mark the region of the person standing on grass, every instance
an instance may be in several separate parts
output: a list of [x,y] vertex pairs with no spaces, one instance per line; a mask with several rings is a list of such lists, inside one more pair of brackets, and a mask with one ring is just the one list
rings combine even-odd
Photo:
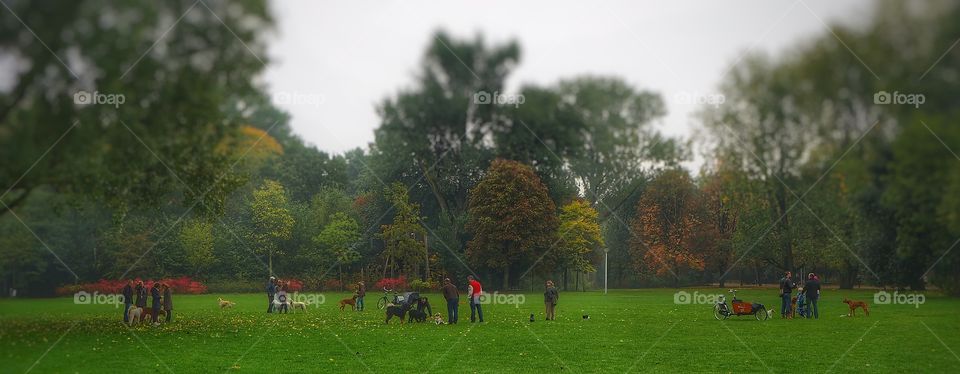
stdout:
[[447,306],[448,320],[448,324],[456,324],[458,319],[458,313],[459,293],[458,291],[449,278],[444,278],[444,285],[442,288],[442,293],[446,301]]
[[124,310],[123,319],[126,324],[129,318],[128,314],[133,302],[133,280],[128,280],[126,284],[122,289],[122,293],[124,301]]
[[153,310],[151,318],[154,325],[158,325],[158,315],[161,308],[161,295],[159,287],[159,282],[154,282],[151,288],[152,306],[152,310]]
[[781,318],[787,318],[791,312],[791,298],[792,292],[796,285],[792,280],[792,273],[788,270],[780,281],[780,285],[781,309]]
[[271,276],[268,281],[266,288],[268,299],[268,306],[267,313],[272,313],[274,309],[274,305],[273,302],[275,297],[277,286],[275,277]]
[[163,305],[163,309],[166,313],[166,322],[171,322],[172,318],[172,310],[173,306],[172,301],[172,292],[171,287],[165,283],[162,285],[163,295],[162,301]]
[[286,289],[288,284],[281,282],[278,283],[276,298],[279,305],[278,313],[288,313],[288,302]]
[[555,309],[559,296],[557,288],[554,286],[554,282],[551,280],[547,280],[544,295],[545,308],[546,320],[555,320]]
[[810,318],[812,313],[813,318],[817,319],[819,318],[818,307],[818,300],[820,295],[821,287],[818,277],[813,273],[809,273],[808,278],[803,288],[808,306],[807,311],[807,318]]
[[479,322],[482,323],[483,319],[482,309],[480,303],[480,296],[482,292],[482,285],[471,275],[467,275],[468,285],[468,292],[467,294],[470,299],[471,318],[471,322],[475,322],[477,317],[479,317]]
[[364,299],[366,291],[364,281],[358,281],[356,293],[357,295],[356,304],[356,311],[362,311],[364,307]]
[[137,281],[135,289],[136,291],[136,298],[135,305],[140,308],[145,308],[146,306],[147,292],[143,281]]

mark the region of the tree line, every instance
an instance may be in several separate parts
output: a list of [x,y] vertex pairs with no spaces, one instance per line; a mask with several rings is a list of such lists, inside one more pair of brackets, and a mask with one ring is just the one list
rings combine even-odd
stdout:
[[[109,9],[82,2],[54,9],[26,1],[11,6],[48,46],[47,50],[5,13],[0,47],[24,58],[11,90],[0,93],[2,181],[11,188],[0,197],[0,270],[4,286],[42,295],[60,285],[103,278],[191,276],[210,282],[258,281],[271,273],[316,284],[400,276],[430,280],[475,274],[497,289],[527,288],[544,278],[560,279],[564,287],[596,288],[607,270],[612,288],[773,281],[785,270],[819,273],[826,281],[846,288],[862,285],[922,289],[931,283],[951,293],[960,292],[959,255],[950,251],[960,234],[960,160],[955,98],[960,51],[946,50],[960,35],[956,22],[960,7],[945,1],[916,6],[882,1],[864,25],[839,25],[776,56],[748,52],[720,81],[723,104],[703,107],[691,138],[664,137],[654,126],[666,113],[665,97],[612,76],[576,76],[548,85],[522,85],[515,93],[523,102],[486,102],[482,94],[507,92],[505,81],[522,60],[518,42],[488,43],[481,37],[458,39],[440,31],[432,37],[411,86],[386,97],[376,106],[380,120],[372,144],[334,155],[308,145],[291,131],[287,115],[275,107],[257,78],[264,67],[265,30],[273,23],[263,1],[233,6],[213,4],[171,31],[154,52],[150,30],[163,28],[163,16],[184,14],[191,2],[129,2]],[[120,107],[74,105],[72,93],[87,86],[128,97]],[[924,94],[923,105],[884,104],[882,93]],[[704,161],[698,171],[682,167],[696,153]],[[54,57],[78,52],[82,55],[63,62]],[[92,22],[111,13],[112,25]]]

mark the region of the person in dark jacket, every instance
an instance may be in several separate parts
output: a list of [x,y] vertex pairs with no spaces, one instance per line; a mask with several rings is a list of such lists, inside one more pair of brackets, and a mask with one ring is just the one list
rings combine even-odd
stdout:
[[161,294],[159,286],[159,282],[155,282],[151,288],[152,307],[153,311],[151,318],[154,324],[158,324],[158,315],[161,308]]
[[172,290],[168,284],[163,284],[162,286],[163,296],[162,301],[163,305],[163,309],[166,313],[166,322],[171,322],[172,318],[172,311],[173,307],[172,298]]
[[123,319],[125,323],[128,323],[129,315],[128,317],[129,310],[133,303],[133,280],[128,280],[128,281],[122,290],[122,294],[124,302],[124,310]]
[[442,293],[446,301],[448,317],[447,322],[450,324],[456,324],[458,320],[458,315],[459,293],[455,285],[454,286],[449,278],[444,278],[444,285],[442,288]]
[[274,309],[274,302],[273,304],[275,294],[277,289],[276,281],[275,277],[271,276],[268,281],[266,288],[268,299],[268,306],[267,313],[272,313]]
[[357,289],[356,291],[357,295],[356,304],[356,311],[362,311],[364,308],[364,299],[366,292],[365,285],[363,281],[359,281],[357,285]]
[[793,290],[796,286],[792,279],[792,273],[788,270],[780,281],[779,289],[781,300],[781,318],[788,318],[792,312],[791,297]]
[[819,295],[820,297],[821,286],[818,277],[813,273],[809,273],[808,278],[804,286],[803,290],[805,294],[808,307],[806,311],[807,313],[807,318],[811,318],[811,314],[815,319],[819,319],[818,305]]
[[558,291],[554,284],[551,280],[547,280],[546,283],[544,295],[544,299],[546,312],[546,320],[555,320],[555,309],[559,296]]
[[136,298],[135,305],[140,308],[146,308],[147,291],[144,285],[143,281],[138,281],[135,288],[136,292]]

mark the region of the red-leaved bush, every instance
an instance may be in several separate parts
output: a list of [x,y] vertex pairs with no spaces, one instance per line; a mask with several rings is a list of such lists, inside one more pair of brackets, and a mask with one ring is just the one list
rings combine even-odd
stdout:
[[334,279],[330,278],[332,279],[328,279],[323,282],[323,290],[326,291],[338,291],[342,289],[342,284],[338,279]]
[[383,278],[377,282],[376,282],[375,286],[379,289],[383,289],[383,288],[395,290],[405,290],[407,287],[407,279],[403,276],[396,278]]
[[303,281],[297,279],[289,278],[291,279],[286,279],[280,280],[285,283],[285,288],[287,292],[301,292],[304,286]]
[[[91,283],[72,285],[66,285],[56,289],[56,295],[70,295],[82,290],[91,293],[96,292],[102,294],[114,294],[121,293],[128,280],[112,280],[102,279],[96,282]],[[188,277],[181,277],[177,278],[169,278],[157,280],[144,280],[144,284],[149,290],[155,282],[165,283],[170,286],[174,293],[183,294],[202,294],[207,292],[207,287],[203,284]],[[134,283],[141,279],[133,279]]]

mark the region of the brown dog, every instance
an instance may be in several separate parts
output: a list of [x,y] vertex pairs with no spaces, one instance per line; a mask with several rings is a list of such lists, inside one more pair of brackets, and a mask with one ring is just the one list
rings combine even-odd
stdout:
[[[152,322],[152,318],[155,311],[154,311],[152,307],[144,307],[142,314],[142,320],[145,322]],[[166,312],[161,309],[155,312],[159,313],[157,317],[157,322],[162,322],[166,316]]]
[[339,301],[339,307],[342,312],[344,310],[346,305],[350,305],[353,311],[356,307],[356,301],[357,295],[354,295],[350,298],[346,298]]
[[855,311],[858,307],[862,309],[866,316],[869,316],[869,308],[867,303],[860,301],[851,300],[844,298],[842,303],[846,303],[849,307],[849,315],[855,317]]

